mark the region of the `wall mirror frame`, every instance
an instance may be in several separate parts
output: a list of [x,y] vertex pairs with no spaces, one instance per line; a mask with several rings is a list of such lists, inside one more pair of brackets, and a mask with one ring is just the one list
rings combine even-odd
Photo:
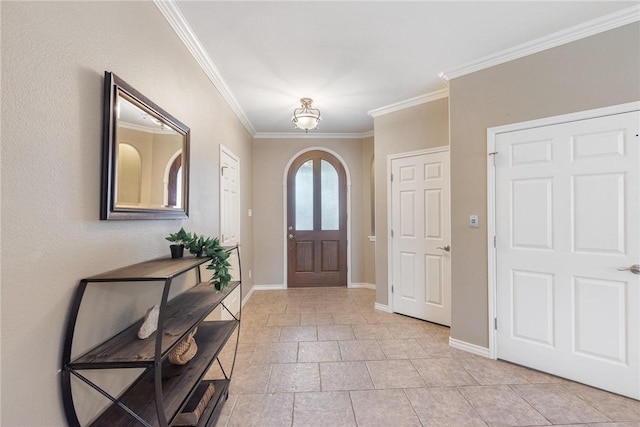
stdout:
[[182,219],[188,217],[189,194],[189,152],[190,128],[161,108],[113,73],[106,71],[104,78],[104,107],[103,124],[101,220],[164,219]]

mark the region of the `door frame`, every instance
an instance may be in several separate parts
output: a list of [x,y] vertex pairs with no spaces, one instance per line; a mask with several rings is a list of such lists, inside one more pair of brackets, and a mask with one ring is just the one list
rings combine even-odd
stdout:
[[594,109],[528,121],[493,127],[487,129],[487,229],[488,267],[488,317],[487,322],[489,334],[489,347],[488,358],[497,359],[498,351],[497,331],[495,327],[495,320],[497,316],[497,249],[494,245],[494,239],[496,235],[496,193],[496,172],[492,154],[496,148],[496,140],[498,135],[504,133],[571,122],[636,111],[640,111],[640,101]]
[[351,180],[350,171],[347,164],[342,156],[336,152],[325,147],[315,146],[308,147],[297,152],[291,157],[284,168],[283,179],[283,225],[282,229],[283,233],[283,289],[288,289],[288,242],[287,238],[288,214],[288,175],[292,164],[301,155],[310,151],[322,151],[330,154],[337,158],[344,169],[346,177],[346,211],[347,219],[346,223],[347,253],[347,288],[352,288],[351,271],[351,210]]
[[[391,172],[391,164],[393,160],[409,157],[432,154],[442,152],[446,152],[450,154],[450,147],[447,145],[432,148],[388,155],[387,158],[387,241],[387,251],[388,273],[387,277],[388,289],[388,311],[394,314],[392,285],[393,283],[393,248],[391,232],[392,228],[392,212],[391,193],[392,189]],[[451,173],[449,173],[448,179],[450,184]],[[451,195],[449,193],[449,204],[450,206]],[[450,216],[451,219],[451,211]]]

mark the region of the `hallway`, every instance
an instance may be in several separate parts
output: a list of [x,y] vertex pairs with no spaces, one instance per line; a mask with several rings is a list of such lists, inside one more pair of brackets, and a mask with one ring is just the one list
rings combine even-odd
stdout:
[[[449,328],[398,315],[374,310],[375,291],[363,289],[325,288],[255,292],[243,309],[239,348],[228,400],[216,425],[250,427],[320,426],[324,427],[351,426],[510,426],[555,425],[628,427],[640,425],[640,402],[629,399],[505,362],[486,359],[448,347]],[[223,364],[231,359],[228,347],[222,357]]]

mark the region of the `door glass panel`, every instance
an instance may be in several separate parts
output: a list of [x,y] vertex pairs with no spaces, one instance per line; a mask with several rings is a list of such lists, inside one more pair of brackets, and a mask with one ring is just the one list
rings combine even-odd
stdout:
[[313,202],[313,160],[309,160],[301,165],[297,172],[295,178],[295,218],[296,230],[313,230],[313,211],[314,207]]
[[321,159],[321,230],[339,230],[339,194],[338,175],[334,167],[327,161]]

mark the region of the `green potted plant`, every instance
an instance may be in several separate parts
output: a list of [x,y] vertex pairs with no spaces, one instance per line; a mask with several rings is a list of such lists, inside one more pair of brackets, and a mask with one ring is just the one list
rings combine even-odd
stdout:
[[185,247],[196,257],[207,257],[211,258],[210,263],[205,267],[209,270],[213,270],[213,274],[209,281],[218,291],[226,288],[231,280],[231,275],[229,272],[231,265],[228,259],[230,255],[220,243],[219,239],[207,237],[203,235],[199,236],[195,233],[187,232],[182,228],[176,233],[170,234],[166,239],[171,242],[175,242],[172,246],[172,258],[173,256],[173,246],[180,246],[180,257]]
[[197,257],[202,257],[204,253],[207,246],[211,244],[211,239],[204,236],[198,236],[197,234],[193,233],[192,237],[189,241],[185,243],[185,247],[189,250],[189,252]]
[[231,276],[229,272],[231,265],[228,259],[230,254],[220,245],[218,237],[213,239],[207,239],[208,241],[203,249],[204,256],[211,257],[211,261],[206,268],[214,271],[212,276],[209,281],[219,291],[227,287],[231,279]]
[[166,239],[174,244],[170,244],[171,256],[173,258],[179,258],[183,257],[184,247],[192,241],[194,237],[191,233],[187,233],[182,227],[178,232],[170,234]]

